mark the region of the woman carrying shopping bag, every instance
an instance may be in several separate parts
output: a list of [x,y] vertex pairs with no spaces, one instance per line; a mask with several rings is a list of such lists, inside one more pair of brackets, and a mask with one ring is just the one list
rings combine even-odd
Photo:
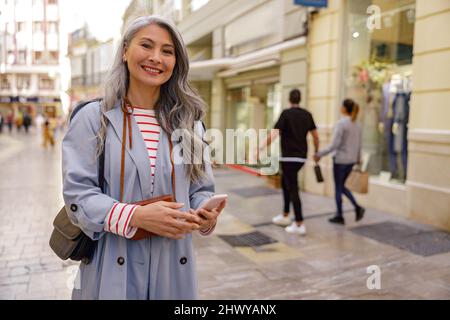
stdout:
[[358,204],[350,191],[346,188],[345,183],[351,172],[354,165],[360,163],[362,136],[362,132],[360,124],[356,122],[357,117],[359,110],[359,106],[351,99],[344,99],[341,109],[342,118],[337,123],[334,130],[332,144],[318,153],[314,157],[317,162],[326,154],[334,153],[333,158],[333,172],[335,184],[335,198],[337,210],[336,216],[328,220],[330,223],[345,224],[342,207],[342,193],[347,197],[355,208],[356,217],[356,221],[361,220],[364,215],[365,209]]

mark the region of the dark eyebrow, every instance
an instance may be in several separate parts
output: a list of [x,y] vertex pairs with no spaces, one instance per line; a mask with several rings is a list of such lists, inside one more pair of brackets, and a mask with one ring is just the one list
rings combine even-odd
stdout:
[[[152,43],[156,43],[151,39],[146,37],[142,37],[141,40],[145,40],[150,42]],[[166,43],[162,45],[164,46],[168,46],[174,49],[175,49],[173,45],[169,43]]]

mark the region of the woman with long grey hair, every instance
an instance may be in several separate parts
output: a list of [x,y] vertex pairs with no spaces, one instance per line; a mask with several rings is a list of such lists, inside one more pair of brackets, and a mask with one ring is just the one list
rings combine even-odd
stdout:
[[[67,212],[71,221],[96,243],[93,255],[81,263],[73,292],[73,299],[196,299],[197,283],[191,233],[198,231],[205,236],[213,231],[219,215],[225,206],[225,201],[212,211],[200,208],[214,193],[212,171],[202,137],[204,131],[201,121],[204,111],[204,102],[190,86],[187,79],[189,68],[187,51],[180,34],[171,23],[160,17],[147,16],[135,19],[127,27],[118,49],[114,63],[105,83],[105,93],[102,100],[86,104],[73,118],[63,142],[63,194]],[[174,161],[176,148],[183,153],[183,161]],[[199,158],[191,150],[201,150],[200,161],[191,161]]]

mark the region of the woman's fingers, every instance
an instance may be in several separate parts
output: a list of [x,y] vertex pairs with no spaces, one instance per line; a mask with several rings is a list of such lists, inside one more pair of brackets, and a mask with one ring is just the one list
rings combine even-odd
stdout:
[[191,223],[179,220],[174,220],[174,223],[173,223],[175,227],[183,231],[191,232],[192,231],[200,229],[200,225],[196,223]]
[[223,200],[220,204],[216,209],[220,214],[221,212],[224,208],[225,208],[227,200]]
[[212,212],[213,211],[208,211],[204,209],[199,209],[198,211],[198,215],[204,218],[205,219],[209,220],[210,219],[213,217]]
[[184,205],[184,203],[169,202],[165,201],[159,201],[157,203],[165,207],[175,209],[179,209],[183,207]]
[[197,216],[190,213],[178,211],[179,210],[170,210],[169,213],[173,218],[182,219],[183,219],[188,222],[199,224],[200,223],[200,219]]

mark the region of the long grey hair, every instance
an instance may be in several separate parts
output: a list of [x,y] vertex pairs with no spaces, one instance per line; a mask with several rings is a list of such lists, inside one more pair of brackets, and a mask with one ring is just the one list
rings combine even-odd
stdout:
[[[182,129],[183,135],[180,144],[185,158],[192,159],[191,150],[202,150],[203,140],[194,131],[194,121],[201,120],[204,114],[205,103],[194,89],[188,83],[189,60],[185,44],[178,30],[169,21],[157,16],[144,16],[136,19],[129,23],[120,42],[113,65],[105,81],[104,96],[102,103],[102,108],[104,112],[111,110],[126,97],[129,85],[129,71],[127,65],[123,60],[124,50],[139,30],[154,23],[167,30],[170,34],[175,47],[176,63],[171,78],[161,86],[159,99],[156,104],[155,109],[156,116],[162,128],[170,137],[175,130]],[[185,163],[187,176],[194,182],[198,180],[204,176],[204,165],[203,156],[201,161]],[[102,150],[106,134],[107,120],[103,115],[101,122],[101,126],[98,136],[99,140],[98,155]]]

